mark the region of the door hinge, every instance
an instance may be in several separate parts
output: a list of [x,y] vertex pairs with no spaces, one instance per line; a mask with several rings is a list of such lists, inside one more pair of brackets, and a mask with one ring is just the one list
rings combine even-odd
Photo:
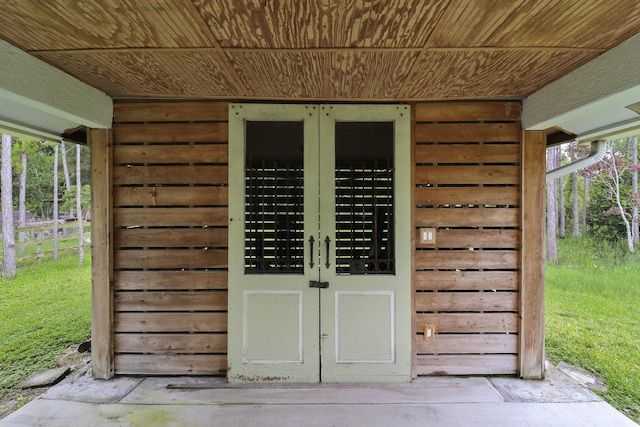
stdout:
[[310,282],[310,287],[313,288],[318,288],[325,289],[329,287],[329,282],[322,282],[313,280],[311,281]]

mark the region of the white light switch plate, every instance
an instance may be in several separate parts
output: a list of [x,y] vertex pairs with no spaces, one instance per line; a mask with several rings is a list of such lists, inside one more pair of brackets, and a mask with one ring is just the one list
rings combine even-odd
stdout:
[[436,229],[434,228],[421,228],[419,229],[420,237],[420,244],[435,244],[436,242]]

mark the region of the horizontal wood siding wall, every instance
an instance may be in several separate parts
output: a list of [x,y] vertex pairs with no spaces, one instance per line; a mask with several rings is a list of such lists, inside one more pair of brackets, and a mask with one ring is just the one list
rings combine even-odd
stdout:
[[174,375],[197,374],[218,375],[226,372],[227,320],[227,283],[228,151],[227,104],[218,102],[122,102],[114,104],[113,151],[114,361],[116,374],[169,374]]
[[[414,220],[416,228],[414,260],[416,374],[426,375],[517,374],[519,320],[520,179],[520,151],[521,147],[520,104],[516,102],[439,102],[417,104],[415,114]],[[419,231],[421,227],[435,228],[436,244],[421,244]],[[425,328],[435,329],[435,335],[429,339],[425,336]]]
[[[121,102],[115,104],[113,160],[114,361],[116,374],[224,375],[226,368],[227,324],[227,289],[228,151],[227,104],[218,102]],[[416,374],[421,375],[517,374],[519,328],[520,190],[520,104],[515,102],[471,102],[467,103],[422,103],[415,106],[414,220],[416,228],[414,260]],[[419,228],[436,228],[436,244],[420,244]],[[429,326],[435,328],[435,337],[425,340],[424,329]]]

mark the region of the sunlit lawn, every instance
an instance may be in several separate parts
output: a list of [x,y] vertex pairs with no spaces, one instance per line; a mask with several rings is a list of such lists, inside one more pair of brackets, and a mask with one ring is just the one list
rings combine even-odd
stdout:
[[32,373],[56,366],[60,355],[70,346],[76,346],[90,337],[91,313],[90,299],[91,287],[91,261],[88,253],[82,266],[78,266],[77,254],[71,254],[57,261],[45,262],[28,267],[20,268],[16,280],[0,280],[0,398],[16,391],[17,384]]
[[559,243],[560,266],[546,265],[546,349],[548,358],[555,363],[562,361],[579,366],[599,375],[606,381],[608,389],[603,398],[636,421],[640,421],[640,256],[632,256],[603,244],[567,240]]

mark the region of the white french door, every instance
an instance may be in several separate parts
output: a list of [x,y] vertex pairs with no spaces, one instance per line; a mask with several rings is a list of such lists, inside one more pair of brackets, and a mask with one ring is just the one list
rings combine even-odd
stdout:
[[410,246],[410,164],[409,107],[401,105],[295,105],[231,104],[229,115],[229,302],[228,380],[235,382],[273,381],[284,382],[371,382],[410,381],[411,363]]

